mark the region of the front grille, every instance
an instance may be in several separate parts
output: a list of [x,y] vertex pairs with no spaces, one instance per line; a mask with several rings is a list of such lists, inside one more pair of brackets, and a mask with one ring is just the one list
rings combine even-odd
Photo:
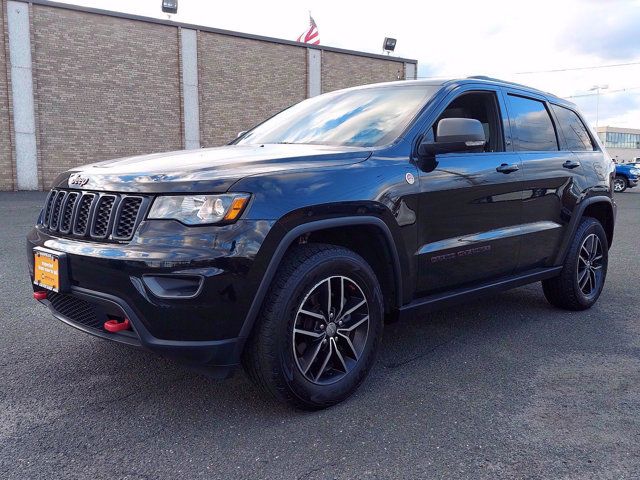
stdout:
[[105,193],[70,191],[53,189],[47,198],[43,211],[41,226],[50,233],[65,236],[79,237],[90,240],[122,242],[131,240],[139,224],[142,220],[151,201],[150,197]]
[[47,297],[55,311],[70,320],[74,322],[96,330],[102,330],[102,326],[104,321],[96,305],[79,298],[69,295],[49,292]]

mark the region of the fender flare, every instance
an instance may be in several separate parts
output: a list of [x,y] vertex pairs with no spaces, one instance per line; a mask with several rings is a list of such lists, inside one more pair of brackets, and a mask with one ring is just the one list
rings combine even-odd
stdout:
[[287,232],[276,248],[261,280],[240,332],[238,346],[238,355],[241,355],[244,345],[252,330],[267,292],[287,250],[299,236],[316,231],[345,226],[362,225],[376,226],[384,235],[392,258],[392,263],[396,285],[396,294],[395,303],[400,306],[402,295],[402,278],[400,258],[391,231],[385,222],[378,217],[370,216],[351,216],[329,219],[318,220],[299,225]]
[[572,215],[567,227],[567,231],[560,247],[558,254],[555,259],[554,265],[560,265],[564,262],[568,249],[570,243],[574,236],[580,221],[583,218],[584,212],[588,206],[597,203],[606,203],[610,207],[615,220],[615,216],[616,212],[615,203],[609,196],[601,195],[595,195],[581,201],[577,206]]

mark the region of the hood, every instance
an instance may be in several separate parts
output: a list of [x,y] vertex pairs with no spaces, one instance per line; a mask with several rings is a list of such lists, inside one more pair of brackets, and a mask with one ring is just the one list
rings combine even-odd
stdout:
[[219,193],[227,191],[238,180],[251,175],[347,165],[363,161],[372,154],[367,148],[292,144],[266,144],[253,146],[235,145],[204,149],[169,152],[129,157],[96,163],[72,169],[59,176],[54,183],[54,187],[119,192],[157,193],[204,192]]

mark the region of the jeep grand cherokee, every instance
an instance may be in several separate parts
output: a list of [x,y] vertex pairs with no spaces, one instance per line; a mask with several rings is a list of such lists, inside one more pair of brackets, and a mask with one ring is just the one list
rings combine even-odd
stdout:
[[47,306],[58,319],[87,333],[172,356],[223,378],[241,363],[263,392],[301,408],[323,408],[343,400],[353,392],[369,372],[381,342],[384,321],[419,314],[426,320],[431,309],[540,280],[546,298],[557,307],[579,311],[593,306],[603,289],[614,225],[615,203],[611,200],[615,166],[572,103],[540,91],[483,76],[449,81],[408,81],[351,88],[307,99],[262,123],[224,147],[148,155],[102,162],[70,170],[56,178],[36,225],[28,236],[28,253],[35,298]]

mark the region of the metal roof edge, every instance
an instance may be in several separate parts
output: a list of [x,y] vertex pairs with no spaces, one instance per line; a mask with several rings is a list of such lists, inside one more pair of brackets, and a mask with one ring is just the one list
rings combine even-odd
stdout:
[[400,57],[365,52],[321,45],[312,45],[278,38],[259,35],[222,29],[200,25],[178,22],[150,17],[119,12],[72,4],[63,3],[47,0],[16,0],[25,3],[82,12],[108,16],[150,23],[170,26],[178,28],[185,28],[223,35],[298,47],[307,48],[351,55],[405,63],[417,64],[417,60]]

